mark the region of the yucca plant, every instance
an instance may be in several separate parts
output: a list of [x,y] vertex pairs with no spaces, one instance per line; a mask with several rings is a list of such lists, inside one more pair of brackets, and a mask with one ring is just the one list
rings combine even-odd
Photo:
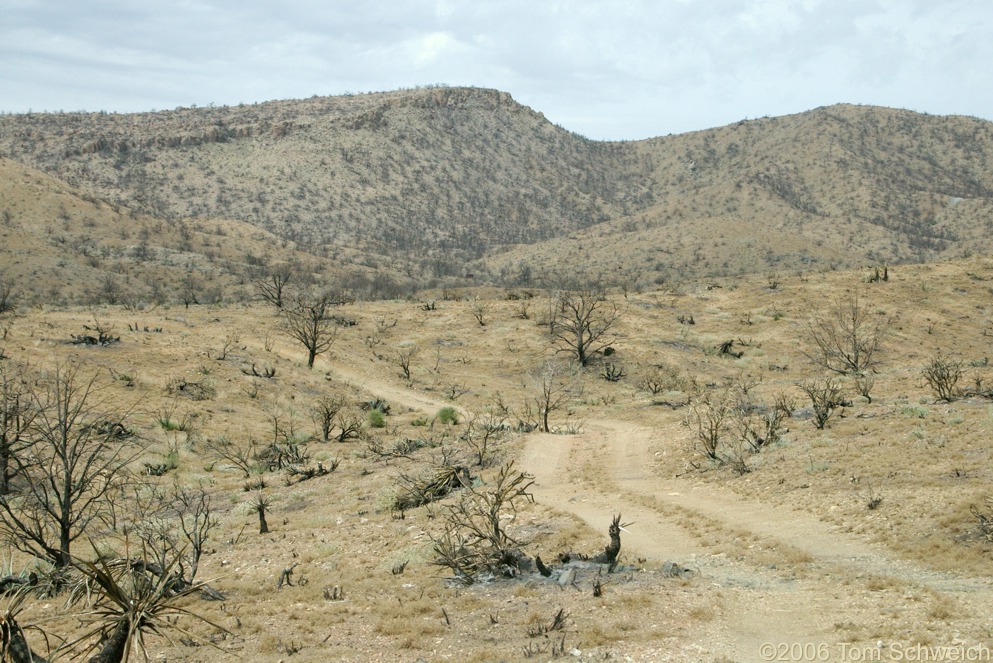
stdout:
[[95,562],[74,561],[74,565],[82,576],[70,592],[69,605],[85,601],[92,609],[81,617],[93,625],[75,640],[64,646],[67,651],[86,657],[95,651],[88,663],[125,663],[135,651],[140,651],[145,661],[149,660],[144,637],[150,633],[168,638],[168,631],[175,631],[190,639],[203,641],[168,618],[187,615],[224,631],[222,627],[182,606],[176,605],[178,600],[201,589],[203,585],[197,582],[176,591],[175,570],[180,560],[179,555],[157,575],[149,572],[149,566],[140,560],[120,559],[111,561],[99,559]]
[[17,617],[22,609],[22,605],[30,590],[27,586],[21,586],[15,589],[10,590],[4,595],[6,603],[0,610],[0,663],[39,663],[48,660],[32,651],[25,637],[24,630],[18,622]]

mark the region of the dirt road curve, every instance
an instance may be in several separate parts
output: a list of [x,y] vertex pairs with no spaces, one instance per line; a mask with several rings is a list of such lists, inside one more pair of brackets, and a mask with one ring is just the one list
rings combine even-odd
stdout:
[[[581,436],[530,435],[520,465],[536,477],[534,492],[537,501],[578,516],[598,530],[605,530],[613,513],[622,513],[624,521],[633,523],[622,536],[622,554],[627,559],[645,558],[648,566],[671,560],[699,571],[697,582],[707,582],[726,589],[727,602],[718,622],[703,638],[710,649],[740,661],[764,660],[759,651],[763,642],[825,644],[831,660],[846,660],[852,652],[841,643],[865,638],[864,629],[844,630],[844,625],[870,624],[892,613],[911,623],[903,631],[915,628],[908,603],[951,599],[965,612],[986,613],[993,586],[989,578],[970,578],[927,570],[894,558],[883,549],[847,535],[807,514],[748,502],[711,486],[694,488],[691,479],[663,479],[654,474],[654,430],[621,422],[601,422]],[[917,636],[911,631],[902,636],[908,644]],[[977,631],[990,632],[976,622]]]
[[[540,504],[578,516],[596,530],[604,531],[616,512],[632,525],[622,535],[622,558],[630,563],[642,558],[649,569],[669,559],[696,571],[695,586],[719,590],[720,608],[712,621],[700,626],[698,641],[690,647],[704,660],[770,661],[761,648],[769,643],[822,646],[816,658],[779,657],[775,660],[856,660],[855,653],[866,656],[866,647],[882,646],[880,660],[893,660],[888,646],[913,647],[915,643],[983,645],[991,648],[993,583],[988,577],[969,577],[932,571],[896,558],[884,549],[838,531],[810,514],[751,502],[711,486],[696,486],[692,478],[664,478],[655,474],[655,455],[662,446],[653,429],[622,422],[600,420],[580,435],[529,434],[518,466],[536,477],[533,493]],[[447,403],[418,392],[363,376],[348,367],[338,366],[337,377],[368,388],[401,405],[430,414]]]

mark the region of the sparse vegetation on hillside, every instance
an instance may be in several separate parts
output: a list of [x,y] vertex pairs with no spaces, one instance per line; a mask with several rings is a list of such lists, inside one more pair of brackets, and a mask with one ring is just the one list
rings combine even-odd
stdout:
[[[977,236],[990,188],[981,167],[988,129],[978,121],[847,106],[631,144],[596,144],[559,130],[498,92],[430,89],[225,109],[186,109],[136,117],[125,133],[114,116],[0,117],[0,148],[90,189],[77,189],[5,157],[0,168],[0,253],[16,306],[0,312],[0,594],[0,655],[30,648],[45,655],[127,657],[127,644],[158,660],[260,660],[506,660],[567,656],[586,659],[753,659],[754,640],[847,643],[875,652],[879,641],[986,642],[990,629],[991,416],[989,257],[909,264],[988,241]],[[606,275],[594,288],[561,288],[579,273]],[[64,601],[73,586],[90,605]],[[47,130],[75,122],[61,137]]]
[[[121,468],[131,485],[84,533],[112,569],[129,557],[156,584],[155,569],[171,568],[167,585],[182,590],[205,577],[211,585],[195,594],[224,601],[182,603],[226,630],[183,618],[184,641],[172,643],[146,632],[145,646],[168,657],[191,656],[198,641],[214,641],[218,661],[236,657],[248,646],[274,661],[291,650],[299,660],[354,659],[347,646],[372,651],[347,632],[368,631],[380,650],[426,656],[442,637],[465,659],[511,657],[533,640],[526,635],[562,607],[570,616],[563,633],[580,651],[625,655],[707,641],[723,648],[740,615],[725,599],[730,591],[752,606],[755,590],[729,584],[727,562],[749,581],[803,577],[835,623],[855,619],[874,625],[871,635],[948,624],[921,611],[898,613],[899,627],[878,615],[887,590],[824,606],[844,568],[817,551],[824,541],[780,533],[799,522],[810,529],[819,517],[849,530],[854,544],[829,538],[825,545],[852,547],[851,564],[882,588],[893,582],[927,605],[936,590],[919,582],[952,567],[967,576],[988,563],[990,549],[975,507],[988,496],[989,458],[980,450],[991,401],[981,388],[925,408],[914,403],[934,398],[920,370],[930,356],[969,357],[969,381],[985,385],[985,280],[993,277],[983,258],[960,265],[906,267],[873,293],[871,311],[889,326],[884,360],[857,376],[828,371],[805,357],[812,344],[799,342],[809,319],[832,316],[832,294],[862,283],[862,273],[823,273],[769,287],[765,276],[629,292],[609,330],[617,353],[584,370],[571,351],[558,353],[549,333],[558,299],[553,291],[532,290],[536,321],[519,317],[520,300],[487,289],[424,293],[415,301],[337,303],[336,336],[318,371],[306,368],[307,347],[287,334],[271,334],[280,322],[271,304],[164,306],[139,313],[124,306],[19,311],[7,333],[4,401],[6,446],[16,457],[34,424],[18,416],[23,394],[47,383],[31,377],[51,360],[73,354],[105,366],[106,396],[115,406],[142,401],[125,423],[136,458]],[[78,571],[51,576],[52,559],[41,559],[10,569],[10,586],[34,582],[15,619],[20,626],[38,624],[41,609],[32,592],[55,591]],[[621,509],[632,522],[613,572],[574,550],[602,551],[602,532]],[[878,553],[932,569],[891,579],[857,555],[870,540],[886,542]],[[620,623],[664,602],[675,623],[694,625],[683,636]],[[82,635],[74,607],[41,624],[56,637]],[[70,343],[83,326],[115,331],[111,346]],[[24,505],[26,474],[10,471],[8,501]],[[515,506],[496,499],[518,477],[524,490]],[[850,400],[865,375],[873,375],[872,400]],[[685,566],[692,555],[707,565],[704,584]],[[974,634],[986,621],[952,618],[961,632]],[[390,351],[413,349],[408,377]],[[787,599],[795,612],[811,597],[792,588]],[[438,576],[437,562],[464,586],[457,591]],[[631,374],[615,381],[602,379],[609,365]],[[25,638],[36,652],[46,647],[28,628]],[[763,526],[751,512],[787,519]],[[784,596],[772,590],[763,597],[779,607]],[[503,634],[499,643],[486,642],[487,628]],[[484,305],[485,332],[472,317]],[[531,611],[504,608],[523,598]],[[927,322],[944,318],[957,324],[935,328]],[[810,572],[826,564],[840,575]],[[624,296],[606,289],[606,302]]]
[[[244,252],[242,262],[261,270],[311,255],[350,269],[356,293],[380,298],[432,283],[497,282],[515,286],[546,285],[574,275],[577,266],[639,289],[692,276],[902,264],[990,250],[986,221],[993,207],[993,183],[985,166],[993,141],[991,124],[974,118],[929,116],[883,108],[838,105],[788,117],[744,121],[712,130],[627,143],[597,143],[562,130],[500,91],[466,88],[435,88],[232,107],[187,109],[126,116],[74,113],[0,116],[0,154],[61,179],[127,227],[145,215],[177,232],[176,246],[162,247],[141,227],[111,240],[100,238],[99,223],[88,236],[76,229],[78,215],[64,194],[50,212],[49,240],[82,253],[90,269],[103,269],[117,261],[156,262],[199,254],[207,261],[230,260],[225,246],[238,236],[213,220],[230,218],[272,233],[273,241]],[[24,226],[24,207],[7,204],[3,218],[8,237]],[[118,284],[123,293],[136,288],[134,282]]]

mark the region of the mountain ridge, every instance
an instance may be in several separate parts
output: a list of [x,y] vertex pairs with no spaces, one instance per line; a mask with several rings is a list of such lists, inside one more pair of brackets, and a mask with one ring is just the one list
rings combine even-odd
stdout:
[[[41,170],[97,198],[162,219],[235,219],[261,228],[322,259],[346,252],[360,256],[367,267],[396,267],[414,282],[462,278],[470,272],[481,282],[504,282],[513,274],[544,280],[566,278],[576,259],[588,260],[602,276],[629,281],[671,279],[674,274],[723,275],[782,269],[811,269],[946,259],[993,248],[987,238],[993,203],[993,179],[987,166],[993,149],[993,123],[965,116],[935,116],[882,107],[837,104],[782,117],[747,120],[709,130],[623,142],[592,141],[559,127],[498,89],[433,87],[379,93],[121,115],[88,113],[0,116],[0,154]],[[632,247],[618,242],[623,230]],[[650,253],[667,257],[649,262]]]

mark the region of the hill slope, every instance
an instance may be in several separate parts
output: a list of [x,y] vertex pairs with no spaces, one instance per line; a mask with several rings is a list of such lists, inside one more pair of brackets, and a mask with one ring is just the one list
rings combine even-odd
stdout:
[[[183,301],[184,296],[203,303],[254,296],[249,280],[273,263],[299,264],[301,274],[332,274],[341,278],[343,270],[298,251],[262,229],[234,220],[164,220],[98,199],[37,170],[8,159],[0,159],[0,275],[24,302],[64,305],[72,303],[156,303]],[[361,272],[350,280],[358,284]]]
[[232,107],[189,109],[130,115],[68,113],[0,117],[0,153],[42,170],[94,196],[162,218],[235,219],[259,226],[317,255],[353,261],[341,248],[359,252],[368,266],[401,264],[414,279],[475,273],[478,278],[517,280],[568,273],[578,261],[614,279],[666,278],[674,274],[726,274],[783,269],[929,260],[989,249],[987,220],[993,210],[993,177],[988,166],[993,147],[993,124],[973,118],[932,116],[875,107],[833,106],[792,116],[746,121],[713,130],[627,143],[594,142],[561,129],[500,91],[466,88],[435,88]]
[[571,265],[586,264],[594,271],[635,281],[684,275],[718,275],[796,269],[854,267],[870,263],[918,262],[991,251],[990,220],[993,216],[993,179],[988,168],[993,140],[993,124],[967,117],[937,117],[890,109],[841,105],[786,117],[745,121],[726,127],[630,144],[651,183],[654,202],[638,212],[541,244],[523,247],[490,260],[491,268],[512,276],[526,263],[567,274]]

